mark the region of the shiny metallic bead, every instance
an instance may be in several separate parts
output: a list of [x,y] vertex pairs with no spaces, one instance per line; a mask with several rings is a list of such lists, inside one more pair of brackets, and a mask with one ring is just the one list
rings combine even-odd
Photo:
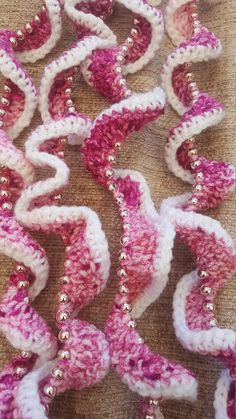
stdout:
[[69,360],[70,358],[70,352],[66,350],[60,350],[58,353],[58,358],[61,360]]
[[27,289],[29,286],[29,282],[25,280],[22,280],[18,282],[17,285],[18,289],[22,290],[23,289]]
[[69,98],[66,102],[66,105],[69,107],[73,106],[73,101],[70,99]]
[[71,260],[66,260],[64,263],[65,268],[66,267],[70,267],[71,265]]
[[41,21],[39,16],[37,15],[35,15],[34,20],[37,24],[40,24]]
[[63,342],[69,339],[70,335],[69,331],[65,330],[61,330],[58,335],[59,340],[62,342]]
[[150,399],[149,401],[149,405],[151,406],[158,407],[159,405],[159,401],[154,399]]
[[[69,296],[65,293],[62,292],[58,294],[58,302],[64,304],[68,303],[70,299],[69,300]],[[69,277],[63,277],[64,279]]]
[[195,197],[194,196],[191,200],[191,202],[193,205],[197,205],[198,203],[198,199]]
[[123,202],[124,201],[123,196],[119,195],[121,196],[116,197],[116,203],[119,205],[121,205]]
[[6,115],[6,111],[4,109],[0,109],[0,116],[3,117]]
[[119,260],[122,261],[126,260],[127,258],[127,254],[125,252],[121,252],[119,256]]
[[62,194],[57,194],[59,195],[55,195],[54,198],[57,202],[58,201],[62,199]]
[[198,13],[194,12],[193,11],[192,15],[191,15],[193,20],[197,20],[198,18]]
[[25,272],[25,270],[26,270],[24,265],[20,264],[16,265],[16,268],[15,268],[17,272]]
[[210,295],[212,292],[212,288],[207,286],[202,286],[201,285],[200,290],[203,295]]
[[63,276],[61,279],[62,286],[63,285],[68,285],[70,283],[70,279],[69,276]]
[[108,162],[114,162],[115,160],[115,156],[113,155],[108,155],[106,159],[107,159]]
[[66,95],[70,96],[72,93],[72,89],[70,88],[66,88],[65,92],[66,94]]
[[121,63],[119,64],[124,64],[124,56],[122,54],[118,54],[117,57],[117,62]]
[[30,23],[27,23],[25,26],[25,28],[28,33],[32,33],[33,32],[33,28]]
[[56,389],[55,387],[50,385],[46,385],[45,387],[44,385],[43,391],[45,395],[51,398],[53,398],[56,394]]
[[120,142],[116,142],[115,145],[115,149],[120,150],[121,148],[121,143]]
[[191,165],[191,168],[194,169],[195,169],[200,165],[200,161],[198,160],[194,161]]
[[1,176],[0,179],[0,183],[3,184],[8,184],[9,182],[9,178],[5,177],[6,176]]
[[122,48],[122,53],[125,55],[127,55],[129,51],[129,47],[128,49],[127,45],[122,45],[121,50]]
[[0,190],[0,196],[3,197],[9,197],[9,192],[6,190]]
[[128,223],[124,223],[123,226],[124,231],[125,230],[129,230],[130,228],[130,224]]
[[199,95],[199,91],[197,90],[195,90],[191,92],[191,98],[193,99],[197,99]]
[[117,191],[115,190],[117,189],[115,184],[110,184],[108,187],[109,191],[113,192]]
[[63,379],[63,372],[60,368],[56,367],[54,367],[51,372],[52,376],[56,379],[61,380]]
[[214,305],[213,303],[208,302],[209,303],[205,303],[203,306],[203,307],[206,311],[210,311],[210,312],[214,311],[215,306]]
[[191,157],[198,155],[197,154],[197,150],[196,149],[192,149],[188,151],[188,156]]
[[126,303],[122,304],[122,308],[121,306],[123,312],[131,312],[132,311],[132,307],[131,304]]
[[21,353],[21,357],[24,359],[30,359],[32,356],[33,355],[31,351],[26,351],[22,350]]
[[105,172],[105,176],[108,178],[110,178],[114,176],[114,174],[113,170],[109,169],[108,168]]
[[61,138],[60,141],[60,143],[64,145],[67,144],[67,139],[65,138]]
[[194,187],[194,190],[198,192],[203,190],[203,189],[202,185],[198,184]]
[[3,97],[2,96],[1,101],[2,105],[7,106],[11,105],[10,104],[9,100],[7,98]]
[[138,30],[134,28],[132,28],[131,31],[131,36],[135,38],[136,37],[138,36]]
[[117,273],[120,278],[124,278],[127,277],[127,273],[126,273],[125,269],[119,269]]
[[67,321],[70,317],[70,313],[67,311],[61,311],[63,312],[58,312],[56,316],[56,320],[60,322],[62,322]]
[[120,78],[117,83],[118,85],[122,87],[126,86],[126,82],[125,79],[121,78]]
[[190,73],[186,73],[186,77],[185,75],[187,81],[192,81],[193,79],[193,74],[189,72]]
[[126,210],[121,210],[120,214],[122,218],[124,218],[128,216],[128,211]]
[[47,11],[46,6],[42,6],[41,10],[43,10],[41,11],[45,13]]
[[203,180],[204,178],[204,176],[202,172],[199,172],[196,174],[196,178],[199,180]]
[[27,305],[30,301],[30,300],[28,296],[24,298],[24,301]]
[[127,44],[130,48],[134,43],[134,42],[133,38],[129,36],[129,38],[128,36],[125,42],[125,44]]
[[15,374],[20,377],[22,377],[26,375],[28,371],[27,368],[19,366],[18,365],[15,369]]
[[192,145],[195,143],[195,137],[192,137],[188,139],[185,141],[185,144]]
[[144,343],[144,339],[140,337],[138,339],[138,343],[143,344]]
[[16,34],[18,39],[21,41],[24,40],[25,37],[23,32],[20,30],[18,30]]
[[127,294],[128,293],[128,289],[125,285],[121,285],[119,289],[120,293],[123,294]]
[[188,86],[192,91],[193,89],[193,91],[197,89],[197,85],[196,82],[192,82],[191,83],[190,82]]
[[4,124],[4,122],[0,120],[0,128],[3,128]]
[[126,89],[128,90],[125,90],[124,95],[126,98],[129,97],[132,93],[130,89]]
[[71,106],[69,107],[68,107],[67,111],[68,109],[68,113],[75,113],[76,111],[75,107]]
[[62,151],[58,151],[57,155],[58,153],[58,157],[63,158],[64,158],[64,152]]
[[71,250],[71,246],[66,246],[65,249],[66,252],[69,252]]
[[155,419],[155,416],[153,415],[146,415],[145,419]]
[[74,79],[73,76],[69,76],[68,78],[67,76],[67,80],[69,83],[73,83]]
[[202,270],[201,269],[198,273],[199,277],[202,279],[204,279],[208,277],[208,273],[206,271]]
[[10,37],[10,41],[13,48],[17,46],[18,45],[17,41],[15,37]]
[[114,69],[115,74],[120,75],[118,74],[122,74],[122,68],[120,66],[116,66]]
[[138,18],[134,18],[134,25],[136,25],[140,24],[140,20]]
[[11,211],[13,207],[11,203],[9,202],[4,202],[1,206],[2,209],[7,211]]
[[129,237],[127,236],[123,236],[120,241],[121,241],[122,246],[123,245],[128,244],[129,240]]
[[210,326],[214,327],[218,325],[218,323],[217,319],[214,318],[210,320],[209,323]]
[[128,325],[131,329],[135,329],[137,326],[136,322],[132,320],[128,322]]
[[196,28],[200,28],[201,24],[201,22],[200,21],[196,19],[196,20],[193,21],[193,27]]
[[4,97],[1,98],[1,103],[5,106],[9,106],[10,103],[9,100]]
[[4,85],[4,92],[7,93],[11,93],[11,89],[8,85]]

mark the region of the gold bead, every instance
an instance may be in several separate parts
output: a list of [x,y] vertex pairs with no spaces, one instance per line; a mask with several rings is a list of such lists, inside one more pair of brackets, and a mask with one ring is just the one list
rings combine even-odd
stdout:
[[58,335],[59,340],[62,342],[63,342],[69,339],[70,335],[69,331],[65,330],[61,330]]
[[70,358],[70,352],[67,350],[60,350],[58,353],[58,358],[61,360],[69,360]]
[[56,388],[52,386],[48,385],[46,385],[43,389],[44,394],[49,397],[52,398],[55,396],[56,392]]
[[23,32],[20,30],[18,30],[16,34],[18,39],[21,41],[24,40],[25,37]]
[[23,281],[19,281],[17,284],[17,286],[19,290],[26,289],[29,287],[29,282],[25,280],[21,280]]
[[56,367],[54,368],[53,368],[51,373],[53,377],[59,380],[63,379],[63,372],[60,368]]
[[32,33],[33,32],[33,28],[30,23],[27,23],[25,26],[25,28],[28,33]]

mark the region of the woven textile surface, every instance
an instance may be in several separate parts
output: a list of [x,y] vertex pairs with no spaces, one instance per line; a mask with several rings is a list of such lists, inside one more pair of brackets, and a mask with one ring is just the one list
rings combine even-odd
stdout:
[[[190,255],[180,243],[176,242],[170,278],[167,287],[159,299],[149,307],[139,322],[139,330],[152,349],[190,368],[197,374],[199,381],[199,392],[198,399],[194,404],[181,402],[166,401],[163,405],[165,419],[209,419],[214,417],[213,399],[216,382],[221,366],[209,357],[198,356],[185,351],[176,340],[172,323],[172,300],[177,281],[186,273],[192,270],[194,264]],[[200,5],[200,20],[221,39],[224,50],[220,60],[194,65],[194,71],[201,90],[205,90],[224,103],[226,110],[226,118],[220,125],[201,134],[198,138],[198,147],[203,154],[211,158],[224,160],[236,164],[235,122],[236,112],[236,55],[235,51],[236,35],[236,0],[201,0]],[[107,236],[112,257],[112,268],[108,285],[104,292],[88,307],[79,315],[102,329],[112,302],[116,287],[116,277],[117,259],[121,226],[116,207],[111,198],[92,178],[85,168],[79,146],[71,146],[66,150],[66,160],[71,170],[71,184],[63,193],[63,203],[89,206],[98,213]],[[137,135],[133,135],[123,148],[116,167],[129,168],[141,171],[145,177],[151,190],[153,200],[158,208],[163,198],[185,192],[190,188],[169,172],[164,161],[164,144],[169,128],[175,124],[179,117],[167,107],[165,116],[155,123],[150,124]],[[114,371],[111,371],[104,381],[95,387],[78,392],[72,390],[54,400],[49,417],[56,419],[76,418],[81,419],[134,419],[138,417],[138,397],[124,385]],[[64,251],[61,243],[57,237],[33,234],[48,253],[50,265],[50,279],[47,287],[36,300],[35,305],[40,313],[56,331],[54,324],[54,310],[58,281],[63,272]],[[0,27],[18,29],[36,14],[41,3],[36,0],[1,0]],[[160,82],[160,70],[166,56],[173,48],[166,34],[160,50],[152,63],[138,73],[127,77],[128,85],[135,91],[148,91]],[[236,328],[236,276],[219,294],[217,301],[217,318],[220,325]],[[78,109],[92,117],[96,117],[109,103],[88,87],[81,77],[74,90],[74,99]],[[26,67],[39,86],[44,66],[57,57],[62,51],[70,46],[75,36],[72,25],[64,17],[63,36],[54,50],[44,61]],[[235,194],[230,196],[220,208],[208,214],[219,220],[235,239],[236,235]],[[121,41],[129,30],[132,23],[132,16],[123,7],[116,5],[114,14],[108,21],[109,26],[115,31]],[[12,268],[12,261],[0,255],[1,271],[1,286],[2,291]],[[1,367],[13,354],[13,350],[1,335],[0,340],[0,357]],[[40,116],[37,111],[29,129],[25,130],[15,144],[22,149],[31,130],[41,123]],[[37,174],[44,177],[50,175],[45,170]],[[160,6],[164,10],[166,1]]]

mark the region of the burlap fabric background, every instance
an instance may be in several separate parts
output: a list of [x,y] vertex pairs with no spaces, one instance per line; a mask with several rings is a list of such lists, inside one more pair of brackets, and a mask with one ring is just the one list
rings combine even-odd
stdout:
[[[168,401],[164,403],[165,419],[179,419],[187,417],[193,419],[209,419],[214,417],[213,396],[220,369],[220,365],[213,359],[191,354],[184,350],[175,338],[172,322],[172,298],[177,282],[184,273],[192,270],[193,262],[187,251],[180,243],[176,242],[170,279],[167,287],[159,300],[146,311],[139,324],[139,329],[152,349],[193,369],[199,378],[199,395],[196,404]],[[236,165],[235,127],[236,67],[235,46],[236,0],[201,0],[201,21],[221,38],[225,52],[219,61],[200,64],[195,67],[195,73],[201,87],[222,101],[226,107],[226,117],[223,123],[199,136],[199,148],[210,158],[221,158]],[[71,185],[63,194],[65,204],[88,205],[98,213],[108,238],[112,259],[112,270],[107,288],[96,300],[93,304],[81,313],[82,318],[92,322],[102,328],[113,299],[116,283],[117,256],[121,231],[118,215],[109,195],[95,183],[85,169],[78,146],[73,146],[66,153],[67,162],[71,169]],[[133,135],[120,154],[117,167],[139,169],[146,178],[157,208],[163,198],[188,191],[188,186],[173,176],[167,169],[163,156],[163,147],[168,130],[177,120],[177,116],[168,108],[165,115],[159,122],[151,124],[137,135]],[[133,419],[138,417],[138,397],[124,386],[115,372],[111,371],[105,380],[95,387],[78,392],[72,390],[55,400],[50,412],[50,417],[56,419],[68,418],[89,419]],[[35,235],[47,252],[51,266],[49,283],[46,289],[38,298],[35,304],[42,316],[54,327],[54,305],[58,281],[63,272],[64,255],[62,246],[57,237],[46,237],[42,235]],[[17,29],[33,17],[39,7],[39,0],[0,0],[0,26]],[[146,91],[160,83],[160,71],[163,61],[172,47],[166,35],[160,51],[154,61],[140,73],[128,77],[128,82],[134,91]],[[236,282],[232,281],[219,294],[217,302],[217,317],[221,325],[235,327]],[[110,104],[91,90],[81,78],[74,95],[77,106],[92,118]],[[39,85],[44,66],[57,56],[71,44],[74,34],[70,24],[65,17],[63,35],[56,49],[43,61],[34,65],[29,65],[28,70]],[[221,221],[231,234],[235,235],[235,196],[231,196],[218,210],[212,211],[210,215]],[[108,22],[122,40],[130,27],[131,15],[121,7],[116,6],[114,15]],[[12,267],[12,261],[1,255],[1,288],[3,288]],[[5,337],[0,337],[1,366],[14,354],[12,349],[6,342]],[[37,112],[30,128],[24,132],[16,142],[17,146],[22,147],[30,131],[40,123],[40,117]]]

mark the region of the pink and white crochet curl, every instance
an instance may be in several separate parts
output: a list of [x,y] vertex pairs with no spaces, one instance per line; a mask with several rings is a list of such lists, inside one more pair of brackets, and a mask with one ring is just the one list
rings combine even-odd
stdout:
[[179,46],[169,55],[164,65],[162,73],[162,85],[167,95],[167,99],[172,107],[181,115],[181,119],[176,127],[171,129],[166,144],[165,155],[168,166],[173,173],[185,181],[193,184],[192,193],[189,204],[193,210],[203,210],[219,205],[234,187],[235,183],[235,171],[233,167],[220,161],[211,161],[198,154],[194,137],[204,130],[217,124],[223,119],[224,113],[223,106],[205,92],[200,92],[196,84],[193,80],[191,69],[193,63],[215,59],[219,56],[222,50],[221,44],[214,34],[200,24],[198,18],[196,1],[180,0],[170,0],[166,10],[166,26],[169,34],[174,43]]
[[[0,116],[0,162],[1,166],[0,189],[0,246],[2,253],[16,260],[16,265],[0,302],[0,329],[14,347],[21,350],[21,354],[14,357],[4,368],[0,374],[0,418],[12,418],[14,406],[14,392],[23,376],[34,367],[38,367],[55,356],[57,343],[50,330],[44,321],[33,308],[30,303],[29,297],[33,300],[46,285],[48,274],[48,264],[45,252],[18,223],[13,216],[13,208],[22,189],[30,185],[34,178],[34,171],[32,166],[21,151],[15,148],[11,141],[29,124],[37,104],[37,91],[32,80],[21,65],[22,55],[17,53],[18,44],[17,39],[28,54],[36,60],[39,56],[34,47],[34,42],[30,42],[30,32],[37,34],[37,45],[42,46],[41,57],[49,51],[49,46],[44,48],[46,42],[50,35],[45,38],[45,31],[41,32],[36,29],[43,17],[47,27],[51,30],[52,26],[51,15],[49,18],[47,9],[43,8],[39,15],[34,20],[34,24],[27,24],[24,32],[20,30],[16,33],[6,30],[0,32],[0,71],[6,78],[4,89],[4,95],[1,99]],[[59,2],[47,1],[47,5],[54,15],[58,15],[57,25],[53,22],[55,29],[60,30]],[[54,40],[50,41],[50,50],[54,45],[57,39],[54,35]]]
[[92,325],[75,318],[78,311],[91,302],[105,286],[108,278],[110,265],[110,258],[106,239],[97,216],[93,211],[85,207],[58,207],[54,205],[61,199],[60,189],[68,184],[69,170],[63,160],[64,154],[63,150],[66,143],[66,136],[72,142],[76,139],[77,144],[90,134],[91,121],[83,115],[76,113],[71,96],[75,67],[95,48],[110,46],[109,42],[92,35],[83,40],[46,67],[42,80],[40,90],[39,104],[43,120],[45,124],[37,129],[31,136],[26,145],[27,158],[36,166],[51,166],[55,171],[55,176],[42,182],[38,182],[23,192],[16,206],[16,215],[20,222],[34,230],[39,230],[60,235],[66,247],[65,274],[62,279],[58,300],[56,319],[59,330],[60,349],[55,360],[36,372],[26,376],[19,387],[15,397],[16,405],[15,416],[25,419],[38,417],[38,411],[42,412],[40,417],[46,417],[43,407],[48,405],[55,395],[63,392],[68,389],[79,389],[94,384],[102,379],[108,372],[110,360],[108,343],[104,335]]
[[118,206],[122,220],[123,232],[121,239],[121,249],[119,257],[120,265],[117,273],[119,280],[119,290],[116,295],[114,304],[107,321],[105,330],[110,346],[112,365],[130,389],[141,395],[144,399],[140,414],[142,418],[159,418],[161,414],[159,410],[159,403],[162,398],[187,399],[194,400],[196,396],[197,385],[194,375],[188,370],[169,361],[160,355],[153,353],[140,337],[137,331],[135,319],[140,317],[146,308],[157,299],[164,288],[168,278],[174,235],[174,228],[166,218],[164,223],[157,217],[149,195],[143,197],[143,193],[140,189],[140,179],[145,182],[140,174],[134,182],[131,176],[132,172],[125,170],[113,170],[112,166],[115,161],[115,154],[129,134],[140,129],[148,122],[156,119],[163,111],[165,99],[163,91],[159,88],[151,92],[143,94],[135,94],[106,110],[95,120],[89,136],[84,142],[84,152],[87,166],[98,181],[111,191]]
[[123,98],[128,96],[132,93],[127,89],[126,82],[122,74],[133,73],[141,69],[152,59],[159,48],[163,33],[163,18],[161,12],[155,8],[149,5],[149,2],[144,0],[118,0],[113,3],[120,3],[135,14],[133,27],[128,36],[122,45],[117,45],[117,40],[114,34],[105,24],[102,19],[112,12],[113,2],[109,1],[99,2],[94,2],[90,0],[65,0],[64,5],[66,12],[75,25],[77,33],[79,39],[84,36],[93,34],[110,42],[110,46],[93,51],[81,64],[80,68],[87,82],[100,93],[112,101],[117,102]]
[[[170,131],[166,147],[166,158],[169,168],[178,176],[189,183],[193,183],[193,189],[187,200],[178,202],[178,198],[169,201],[172,207],[179,206],[186,210],[203,210],[215,207],[221,203],[235,186],[235,171],[233,167],[223,162],[216,161],[212,162],[198,155],[195,143],[195,135],[199,134],[202,130],[215,125],[221,121],[224,115],[223,106],[214,99],[205,93],[199,92],[191,72],[192,63],[208,60],[219,56],[222,49],[220,41],[210,32],[199,24],[196,1],[176,0],[170,0],[166,12],[166,25],[168,33],[177,47],[169,56],[164,66],[162,76],[163,84],[169,103],[182,116],[178,125]],[[217,418],[235,418],[236,413],[234,408],[235,390],[235,332],[217,328],[217,322],[213,315],[214,307],[213,301],[219,288],[231,277],[235,267],[235,253],[232,241],[213,220],[209,221],[203,234],[200,224],[201,216],[195,215],[191,221],[191,213],[182,214],[179,209],[170,209],[176,218],[177,232],[180,237],[191,249],[193,253],[197,254],[199,271],[186,276],[181,280],[174,299],[174,320],[177,336],[184,346],[193,351],[219,356],[231,370],[231,379],[228,371],[223,373],[218,383],[214,404]],[[189,222],[193,224],[195,231],[189,231]],[[181,218],[182,227],[178,224]]]

